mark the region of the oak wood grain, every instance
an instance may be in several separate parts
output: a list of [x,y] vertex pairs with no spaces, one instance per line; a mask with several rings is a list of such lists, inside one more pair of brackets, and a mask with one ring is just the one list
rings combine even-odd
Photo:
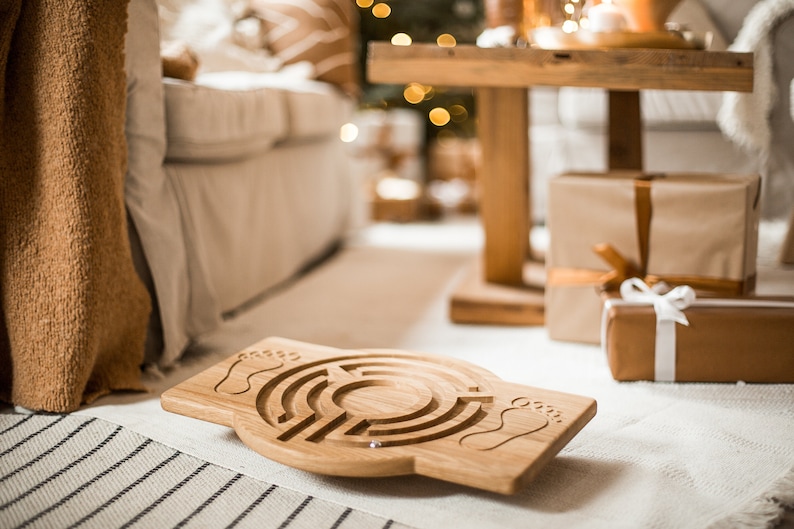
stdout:
[[451,296],[449,306],[449,317],[452,322],[464,324],[533,325],[543,325],[545,321],[544,277],[542,262],[526,261],[523,265],[524,286],[508,286],[485,280],[479,259],[474,265],[469,267],[461,281],[457,284]]
[[[487,88],[477,89],[477,100],[480,117],[478,131],[482,152],[480,187],[480,212],[483,222],[485,240],[484,261],[485,280],[501,284],[523,285],[522,265],[529,256],[530,202],[529,175],[529,113],[527,91],[522,88]],[[511,156],[503,156],[508,151]]]
[[560,86],[597,87],[622,90],[657,89],[672,89],[751,92],[753,88],[753,53],[690,50],[636,49],[551,50],[527,48],[481,48],[470,45],[460,45],[453,48],[441,48],[434,44],[413,44],[409,46],[394,46],[386,42],[371,42],[369,46],[367,75],[370,82],[403,84],[411,81],[448,86],[485,87],[524,87],[536,85]]
[[343,350],[274,337],[257,343],[166,391],[161,398],[162,407],[168,411],[232,427],[246,445],[269,459],[310,472],[340,476],[373,477],[417,474],[504,494],[513,494],[526,485],[585,425],[596,413],[596,402],[591,398],[506,382],[478,366],[449,357],[392,350]]
[[609,90],[608,95],[609,132],[608,147],[608,167],[612,170],[643,170],[643,136],[642,131],[640,93],[636,91],[625,91]]

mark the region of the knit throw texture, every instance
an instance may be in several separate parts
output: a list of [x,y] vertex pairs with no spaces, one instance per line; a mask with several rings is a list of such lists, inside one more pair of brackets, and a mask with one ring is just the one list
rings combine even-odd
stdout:
[[142,389],[139,378],[150,300],[132,265],[122,189],[126,167],[124,43],[127,19],[127,2],[107,2],[100,0],[9,0],[0,4],[0,315],[0,398],[26,408],[50,411],[70,411],[100,395],[119,389]]

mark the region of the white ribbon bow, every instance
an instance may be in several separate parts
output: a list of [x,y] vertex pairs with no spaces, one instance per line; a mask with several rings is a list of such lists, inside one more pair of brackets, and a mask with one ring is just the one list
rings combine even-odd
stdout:
[[690,286],[679,286],[665,293],[661,293],[670,287],[664,283],[658,283],[651,288],[638,277],[625,280],[621,285],[620,290],[621,297],[626,301],[653,304],[656,315],[655,360],[655,381],[675,381],[676,345],[676,323],[689,326],[689,322],[682,310],[690,306],[696,299],[695,291]]

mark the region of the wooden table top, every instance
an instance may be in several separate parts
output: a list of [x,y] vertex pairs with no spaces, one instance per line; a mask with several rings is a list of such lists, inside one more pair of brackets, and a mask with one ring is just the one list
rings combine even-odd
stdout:
[[370,42],[368,52],[368,78],[371,82],[400,84],[411,82],[449,86],[484,87],[528,87],[534,85],[596,87],[620,90],[665,89],[751,92],[753,88],[753,54],[749,53],[679,49],[599,49],[553,50],[530,48],[482,48],[471,45],[461,45],[451,48],[440,47],[435,44],[413,44],[409,46],[396,46],[386,42]]

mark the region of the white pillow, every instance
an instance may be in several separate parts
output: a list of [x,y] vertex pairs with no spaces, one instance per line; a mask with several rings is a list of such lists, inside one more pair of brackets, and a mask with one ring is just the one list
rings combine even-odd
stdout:
[[270,53],[266,45],[266,35],[253,35],[243,16],[246,2],[230,2],[223,0],[158,0],[161,34],[161,40],[185,42],[195,53],[199,61],[199,73],[230,71],[242,71],[264,73],[278,71],[284,62]]

